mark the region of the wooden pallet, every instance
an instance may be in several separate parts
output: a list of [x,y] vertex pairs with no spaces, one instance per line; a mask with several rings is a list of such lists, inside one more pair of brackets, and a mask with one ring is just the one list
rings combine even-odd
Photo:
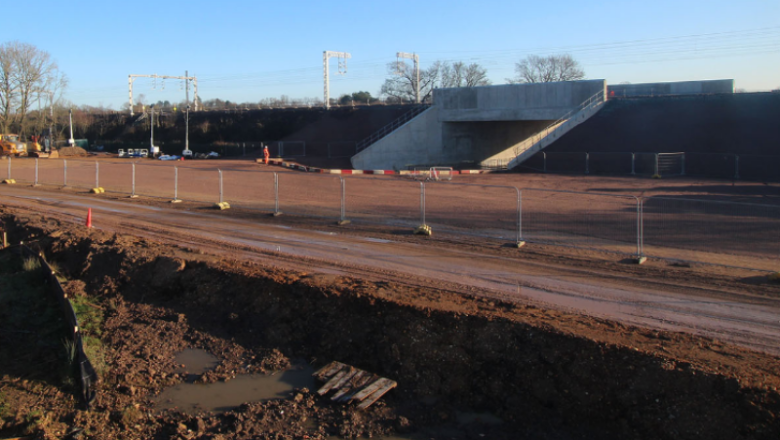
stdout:
[[344,403],[359,402],[358,408],[363,409],[368,407],[374,403],[390,390],[397,386],[397,382],[391,380],[339,362],[333,361],[315,372],[313,376],[326,383],[316,392],[322,396],[331,391],[335,391],[330,400]]

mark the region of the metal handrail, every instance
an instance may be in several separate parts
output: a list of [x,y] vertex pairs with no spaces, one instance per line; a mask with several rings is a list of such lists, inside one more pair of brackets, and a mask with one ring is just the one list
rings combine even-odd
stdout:
[[574,115],[580,112],[593,107],[604,102],[604,91],[600,91],[587,99],[555,121],[533,136],[525,141],[523,142],[531,144],[522,151],[516,154],[516,157],[536,145],[557,129],[561,125],[569,120]]
[[429,105],[420,105],[414,107],[409,111],[390,123],[375,132],[366,138],[356,144],[356,152],[360,152],[380,139],[386,136],[416,116],[429,108]]

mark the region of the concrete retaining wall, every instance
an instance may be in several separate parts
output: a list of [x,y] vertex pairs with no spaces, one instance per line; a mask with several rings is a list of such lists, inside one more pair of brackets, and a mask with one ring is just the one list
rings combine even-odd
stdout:
[[587,80],[565,82],[505,85],[464,88],[436,89],[434,93],[434,106],[439,108],[439,120],[443,122],[543,120],[557,120],[595,94],[606,91],[606,80]]
[[608,85],[608,97],[658,96],[659,95],[677,95],[700,94],[733,93],[734,89],[734,79],[727,79],[723,80],[712,80],[694,81],[674,82]]
[[442,130],[438,118],[439,111],[437,107],[431,107],[401,127],[351,158],[353,169],[391,169],[398,170],[405,169],[407,165],[426,163],[438,163],[440,158],[445,157],[442,147]]
[[602,110],[546,148],[546,152],[655,152],[724,153],[747,155],[763,155],[780,156],[780,132],[776,118],[780,113],[780,94],[766,93],[733,94],[664,96],[660,97],[643,97],[608,100]]

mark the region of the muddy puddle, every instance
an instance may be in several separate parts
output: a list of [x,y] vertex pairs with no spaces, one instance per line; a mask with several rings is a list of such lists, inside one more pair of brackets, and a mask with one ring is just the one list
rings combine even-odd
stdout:
[[230,381],[205,384],[193,382],[202,374],[214,369],[218,364],[217,358],[204,350],[196,349],[187,349],[178,354],[175,359],[180,366],[178,372],[186,375],[186,382],[165,389],[156,399],[156,409],[175,409],[191,414],[202,412],[225,412],[236,408],[244,403],[257,402],[290,397],[296,388],[304,388],[313,389],[316,385],[312,374],[315,370],[306,364],[298,363],[288,370],[266,375],[254,374],[239,375]]
[[[314,369],[303,362],[298,362],[292,369],[268,375],[239,375],[230,381],[205,384],[194,382],[203,374],[216,368],[219,364],[219,359],[204,350],[191,348],[184,350],[176,355],[177,373],[185,374],[186,382],[166,389],[157,397],[155,406],[158,410],[175,409],[191,415],[204,412],[220,413],[232,410],[245,403],[266,401],[274,399],[285,399],[291,397],[296,388],[316,389],[317,384],[313,376]],[[378,440],[424,440],[436,436],[458,436],[466,426],[473,430],[478,426],[486,427],[499,425],[503,423],[501,419],[489,413],[456,412],[454,420],[445,426],[432,427],[419,432],[373,437]],[[434,404],[438,399],[423,399],[427,405]],[[327,440],[343,440],[343,437],[331,436]],[[312,429],[317,425],[312,419],[308,424]]]

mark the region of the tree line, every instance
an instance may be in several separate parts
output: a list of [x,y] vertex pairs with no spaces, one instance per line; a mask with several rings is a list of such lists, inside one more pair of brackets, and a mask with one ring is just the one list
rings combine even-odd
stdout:
[[0,44],[0,128],[4,134],[12,130],[23,136],[29,132],[37,132],[42,131],[43,122],[41,117],[35,122],[40,126],[32,128],[30,116],[32,109],[46,107],[51,108],[67,85],[67,77],[60,72],[56,63],[48,52],[39,49],[33,45],[17,41]]
[[[69,109],[79,109],[79,116],[112,111],[101,106],[76,106],[61,99],[68,82],[67,77],[61,72],[49,53],[27,43],[13,41],[0,44],[0,129],[3,133],[16,132],[23,136],[43,133],[50,124],[61,125],[63,117],[67,122]],[[477,63],[438,60],[428,67],[419,71],[419,79],[411,64],[404,62],[392,62],[387,65],[388,77],[381,86],[378,98],[365,91],[359,91],[332,99],[330,105],[341,105],[403,104],[415,102],[419,86],[420,102],[430,102],[435,88],[473,87],[492,85],[486,68]],[[577,61],[568,54],[544,56],[531,55],[515,64],[515,77],[505,79],[508,84],[564,81],[583,79],[586,75]],[[291,99],[283,94],[280,98],[265,98],[256,103],[236,103],[219,99],[201,100],[198,104],[201,109],[237,110],[255,108],[302,107],[320,107],[323,103],[320,98]],[[165,101],[146,103],[144,95],[140,95],[137,100],[139,113],[150,104],[154,104],[160,108],[177,108],[183,110],[186,106],[185,102],[173,103]],[[127,103],[120,108],[127,110]]]

